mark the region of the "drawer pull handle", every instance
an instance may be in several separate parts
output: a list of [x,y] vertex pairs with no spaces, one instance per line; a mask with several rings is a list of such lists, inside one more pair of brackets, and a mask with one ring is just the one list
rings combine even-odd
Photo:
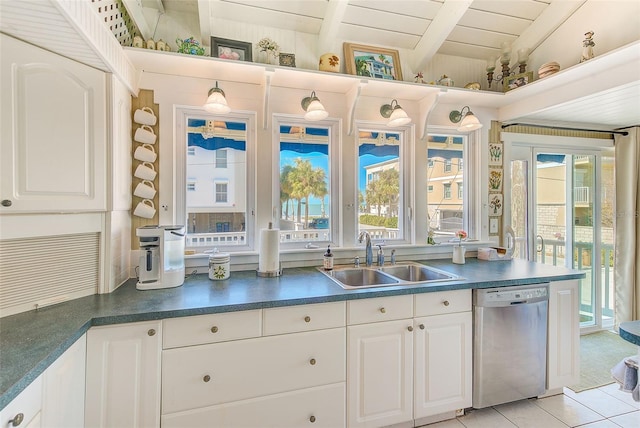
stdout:
[[386,313],[386,309],[383,307],[382,307],[379,309],[382,314],[385,314]]
[[156,334],[156,330],[154,329],[149,329],[148,331],[148,335],[150,336],[154,336]]
[[448,300],[445,300],[443,303],[444,306],[449,306],[449,304],[450,304]]
[[313,423],[316,421],[316,417],[312,415],[309,419],[310,422]]
[[413,327],[412,326],[408,326],[407,330],[410,332],[414,331],[413,330]]
[[316,362],[315,358],[311,358],[309,362],[311,366],[312,365],[315,365],[316,363]]
[[1,205],[4,207],[10,207],[12,205],[12,201],[7,199],[5,199],[1,201],[0,204]]
[[206,375],[203,377],[203,381],[206,383],[210,381],[211,379],[210,375]]
[[211,333],[217,333],[219,329],[218,328],[217,326],[213,326],[212,328],[211,326]]
[[309,316],[305,316],[304,319],[305,322],[309,323],[311,321],[311,317]]
[[20,425],[23,422],[24,418],[24,414],[22,413],[17,413],[19,414],[15,415],[13,419],[7,422],[12,425],[10,426],[16,427]]
[[425,329],[425,325],[424,324],[420,324],[419,327],[422,331],[423,330]]

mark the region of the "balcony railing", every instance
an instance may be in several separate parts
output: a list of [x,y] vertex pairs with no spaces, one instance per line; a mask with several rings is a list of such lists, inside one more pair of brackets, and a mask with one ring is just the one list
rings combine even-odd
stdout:
[[574,203],[579,204],[587,204],[591,202],[590,197],[590,187],[575,187],[574,190]]

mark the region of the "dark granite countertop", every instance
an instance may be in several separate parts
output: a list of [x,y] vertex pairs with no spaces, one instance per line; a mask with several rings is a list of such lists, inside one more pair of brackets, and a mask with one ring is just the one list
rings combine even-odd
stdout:
[[542,282],[583,278],[584,272],[519,260],[490,262],[468,259],[465,265],[452,264],[449,260],[431,260],[423,263],[461,276],[466,279],[429,285],[407,285],[351,290],[345,290],[314,268],[289,268],[278,278],[257,277],[255,271],[232,272],[231,277],[223,281],[212,281],[204,274],[189,276],[182,287],[163,290],[140,291],[135,288],[135,280],[131,279],[111,294],[89,296],[41,309],[0,318],[0,411],[92,326],[161,319],[175,317],[293,305],[306,304],[457,289],[482,288],[531,284]]
[[636,345],[640,346],[640,320],[635,321],[623,322],[619,325],[619,331],[620,337]]

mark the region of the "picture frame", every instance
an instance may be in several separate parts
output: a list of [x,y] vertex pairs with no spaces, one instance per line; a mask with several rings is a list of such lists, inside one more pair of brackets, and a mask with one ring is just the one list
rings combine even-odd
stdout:
[[502,192],[503,180],[503,168],[489,168],[489,181],[488,183],[490,192]]
[[520,87],[533,82],[533,71],[528,71],[530,72],[521,73],[511,76],[505,77],[503,85],[504,85],[504,91],[507,92],[510,90]]
[[503,212],[503,194],[489,194],[489,216],[495,217],[502,216]]
[[346,73],[359,76],[403,81],[400,59],[398,50],[344,42],[343,46],[344,50]]
[[252,45],[250,42],[246,42],[235,40],[211,36],[211,56],[217,58],[252,62]]
[[295,54],[291,53],[280,53],[279,56],[279,65],[282,66],[292,67],[296,68],[295,59]]
[[502,166],[503,160],[503,143],[489,143],[489,161],[488,166]]

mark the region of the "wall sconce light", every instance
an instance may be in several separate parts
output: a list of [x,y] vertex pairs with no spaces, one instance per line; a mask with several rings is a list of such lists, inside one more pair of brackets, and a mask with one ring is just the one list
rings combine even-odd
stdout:
[[380,109],[380,113],[384,118],[388,118],[387,127],[395,127],[405,125],[411,122],[411,118],[407,114],[401,107],[394,98],[390,104],[386,104],[382,105]]
[[301,106],[305,112],[304,119],[311,121],[316,121],[325,119],[329,115],[317,97],[314,90],[312,91],[311,96],[303,98],[301,102]]
[[[473,114],[468,106],[464,106],[460,111],[455,110],[451,111],[449,117],[452,123],[460,123],[457,129],[459,131],[471,131],[479,129],[483,127],[483,126],[474,114]],[[465,109],[467,109],[466,114]]]
[[224,91],[218,87],[218,83],[216,80],[216,86],[209,91],[207,100],[203,107],[206,111],[211,113],[218,114],[224,114],[228,113],[231,109],[228,105],[225,96]]

